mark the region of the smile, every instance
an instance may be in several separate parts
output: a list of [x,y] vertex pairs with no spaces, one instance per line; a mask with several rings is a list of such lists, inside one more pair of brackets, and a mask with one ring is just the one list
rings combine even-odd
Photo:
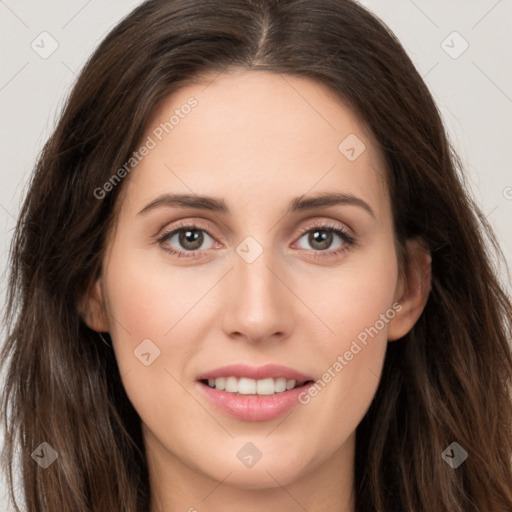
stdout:
[[306,382],[298,382],[293,379],[287,379],[283,377],[275,379],[273,378],[268,378],[257,380],[245,377],[239,378],[233,376],[225,377],[211,378],[202,382],[208,385],[210,388],[235,394],[242,395],[271,395],[291,390],[297,387],[302,387]]
[[310,385],[314,383],[314,379],[310,376],[291,368],[280,365],[272,364],[256,367],[244,364],[234,364],[213,370],[198,376],[197,381],[198,391],[206,402],[207,406],[212,407],[225,414],[243,421],[267,421],[283,415],[300,403],[298,397]]

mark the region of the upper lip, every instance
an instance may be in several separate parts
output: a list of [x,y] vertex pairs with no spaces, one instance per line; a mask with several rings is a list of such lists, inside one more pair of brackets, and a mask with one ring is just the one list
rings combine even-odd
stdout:
[[268,378],[285,378],[288,380],[294,380],[298,382],[305,382],[313,379],[312,377],[304,374],[294,369],[285,366],[274,364],[268,364],[260,366],[253,366],[245,364],[233,364],[220,367],[204,373],[199,376],[197,380],[202,380],[213,379],[221,377],[225,377],[250,378],[256,380],[260,380]]

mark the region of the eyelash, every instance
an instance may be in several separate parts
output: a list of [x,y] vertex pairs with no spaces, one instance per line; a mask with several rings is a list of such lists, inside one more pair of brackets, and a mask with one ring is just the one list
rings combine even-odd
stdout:
[[[313,251],[313,257],[318,258],[333,257],[341,254],[355,246],[357,242],[355,237],[343,229],[338,226],[327,223],[320,223],[308,226],[302,229],[297,240],[299,240],[305,234],[316,229],[322,231],[326,231],[331,232],[339,236],[344,243],[341,247],[335,250]],[[157,240],[164,250],[173,256],[191,258],[199,258],[201,250],[191,251],[177,251],[169,246],[165,246],[165,241],[169,238],[183,230],[196,231],[203,231],[209,234],[207,228],[193,223],[182,223],[174,226],[169,230],[162,234]]]

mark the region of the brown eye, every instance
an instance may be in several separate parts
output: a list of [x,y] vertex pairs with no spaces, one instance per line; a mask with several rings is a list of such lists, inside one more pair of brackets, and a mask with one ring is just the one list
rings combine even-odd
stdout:
[[[335,250],[350,244],[351,238],[340,229],[328,227],[318,227],[316,228],[310,229],[304,232],[300,238],[298,243],[300,248],[310,249],[317,251]],[[307,239],[308,248],[300,245],[300,240]],[[339,239],[337,244],[333,246],[337,239]]]
[[[205,230],[194,226],[188,226],[175,229],[162,237],[160,241],[166,248],[172,252],[190,252],[207,249],[213,247],[214,240],[211,236],[207,234]],[[204,247],[204,243],[209,239],[210,241],[210,247]]]
[[315,249],[320,250],[324,250],[329,249],[331,245],[333,240],[333,233],[326,230],[318,230],[314,230],[309,232],[308,239],[308,243]]
[[196,250],[200,248],[203,242],[204,237],[201,231],[197,230],[180,230],[178,238],[179,243],[182,248],[190,250]]

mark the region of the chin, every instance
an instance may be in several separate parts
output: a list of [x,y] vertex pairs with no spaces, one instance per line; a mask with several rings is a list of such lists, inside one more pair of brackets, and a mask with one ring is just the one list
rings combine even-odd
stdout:
[[217,466],[215,471],[212,473],[212,467],[202,468],[207,470],[207,476],[215,480],[222,481],[226,478],[225,483],[241,489],[261,490],[274,488],[292,483],[300,478],[307,472],[306,468],[301,466],[298,460],[284,455],[284,451],[276,450],[273,456],[267,456],[263,455],[252,467],[245,466],[236,456],[234,462],[232,458],[226,459],[225,454],[218,454],[222,459]]

